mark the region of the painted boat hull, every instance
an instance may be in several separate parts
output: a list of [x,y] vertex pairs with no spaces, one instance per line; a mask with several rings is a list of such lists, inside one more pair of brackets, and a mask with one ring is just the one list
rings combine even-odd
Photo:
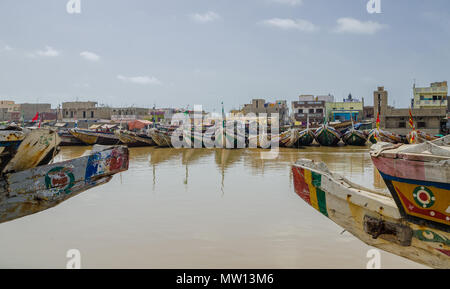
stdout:
[[373,144],[377,144],[377,140],[375,137],[376,135],[380,142],[387,142],[395,144],[400,143],[407,143],[407,140],[402,137],[401,136],[387,131],[373,129],[369,134],[369,138],[368,136],[369,141]]
[[348,132],[343,135],[342,140],[343,140],[345,144],[355,146],[365,146],[367,141],[367,138],[362,131],[354,130],[349,130]]
[[315,133],[315,137],[319,144],[323,146],[336,146],[339,142],[341,138],[341,137],[340,133],[336,130],[326,125],[317,129]]
[[434,268],[450,268],[450,233],[436,229],[419,225],[406,221],[401,215],[392,197],[362,187],[352,183],[344,178],[328,171],[324,163],[319,164],[309,160],[299,160],[292,168],[293,179],[295,191],[305,202],[362,241],[367,244]]
[[405,145],[388,147],[384,146],[378,145],[373,145],[371,153],[372,161],[382,177],[395,201],[403,217],[411,222],[421,225],[439,229],[450,233],[450,157],[440,157],[424,154],[412,153],[406,153],[405,149],[414,148],[421,145]]
[[108,182],[114,174],[124,171],[128,169],[128,149],[123,146],[110,147],[94,146],[90,155],[58,163],[36,167],[19,172],[6,174],[0,181],[3,189],[0,192],[0,223],[12,220],[42,211],[55,206],[64,201],[78,194],[91,188]]
[[315,140],[315,136],[313,131],[309,129],[302,130],[304,131],[299,132],[299,136],[298,140],[296,144],[297,147],[302,146],[307,146],[311,145],[314,141]]
[[101,145],[118,145],[123,143],[120,140],[114,133],[100,132],[88,130],[74,129],[70,129],[69,132],[76,137],[88,145],[100,144]]
[[86,145],[86,143],[85,143],[67,131],[63,132],[58,132],[58,133],[61,139],[60,146],[79,146]]
[[284,147],[291,148],[295,147],[296,144],[300,136],[298,130],[294,129],[290,129],[280,134],[279,139],[279,141],[280,147]]
[[152,138],[146,135],[140,135],[133,132],[120,130],[116,130],[115,133],[121,142],[129,147],[137,147],[148,146],[152,146],[156,145]]

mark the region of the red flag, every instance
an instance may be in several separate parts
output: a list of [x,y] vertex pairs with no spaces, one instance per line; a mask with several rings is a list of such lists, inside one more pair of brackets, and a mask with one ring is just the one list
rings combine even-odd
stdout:
[[39,113],[37,112],[35,116],[32,120],[32,122],[33,122],[37,121],[39,117]]
[[380,123],[379,112],[377,113],[376,128],[379,129]]

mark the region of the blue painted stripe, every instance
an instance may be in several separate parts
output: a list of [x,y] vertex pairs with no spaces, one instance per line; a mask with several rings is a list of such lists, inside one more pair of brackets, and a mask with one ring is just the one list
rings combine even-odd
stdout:
[[425,181],[417,180],[400,178],[392,176],[385,174],[380,171],[379,171],[381,175],[384,180],[394,181],[404,183],[426,186],[431,186],[442,189],[449,190],[450,190],[450,184],[448,183],[444,183]]

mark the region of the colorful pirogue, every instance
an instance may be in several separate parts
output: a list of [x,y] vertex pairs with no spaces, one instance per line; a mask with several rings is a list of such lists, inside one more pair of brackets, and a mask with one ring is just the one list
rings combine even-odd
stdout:
[[154,146],[156,144],[150,136],[145,133],[139,133],[126,130],[116,130],[114,133],[122,143],[127,145],[129,147]]
[[334,128],[330,126],[327,124],[323,124],[322,126],[317,129],[315,133],[315,137],[319,144],[323,146],[333,146],[337,145],[341,138],[341,134]]
[[367,138],[363,131],[357,130],[356,130],[353,128],[352,128],[347,131],[347,132],[343,134],[342,139],[344,143],[348,145],[359,146],[363,146],[366,144],[367,140]]
[[374,164],[380,172],[391,194],[365,188],[329,171],[325,164],[303,159],[299,160],[292,168],[295,192],[311,206],[361,240],[368,244],[434,268],[450,268],[450,136],[437,141],[414,145],[395,145],[388,143],[380,143],[372,147],[371,154]]
[[414,130],[407,134],[407,139],[409,143],[414,144],[421,143],[429,141],[433,141],[439,138],[419,130]]
[[377,143],[378,141],[383,142],[387,142],[397,144],[397,143],[401,143],[403,144],[408,143],[406,139],[406,137],[403,137],[397,134],[387,131],[379,129],[374,129],[369,132],[369,138],[368,136],[369,141],[373,144]]
[[298,140],[296,144],[295,143],[295,147],[305,146],[309,146],[310,145],[314,142],[315,138],[314,132],[310,129],[308,128],[304,130],[303,130],[298,133]]
[[91,188],[108,182],[114,174],[128,169],[128,148],[121,146],[94,146],[90,154],[74,159],[57,163],[50,163],[58,153],[61,139],[55,130],[44,129],[35,129],[7,128],[0,130],[1,145],[0,180],[0,223],[8,221],[48,209],[78,194]]
[[73,129],[69,129],[69,132],[75,137],[79,139],[88,145],[100,144],[103,145],[116,145],[122,143],[118,137],[113,131],[101,131],[90,129],[81,129],[75,128]]

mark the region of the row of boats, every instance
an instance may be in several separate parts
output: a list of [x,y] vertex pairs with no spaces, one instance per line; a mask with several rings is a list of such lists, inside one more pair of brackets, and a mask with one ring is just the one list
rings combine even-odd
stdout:
[[324,146],[335,146],[342,141],[345,145],[358,146],[365,146],[368,141],[373,144],[378,142],[401,143],[420,143],[437,139],[437,136],[433,136],[417,130],[412,131],[408,136],[403,136],[380,129],[364,130],[355,129],[353,125],[339,129],[327,124],[315,129],[308,128],[304,129],[290,128],[284,129],[278,134],[272,134],[269,128],[265,131],[250,133],[249,127],[241,128],[234,127],[224,129],[220,126],[206,126],[184,129],[177,126],[160,126],[137,131],[131,131],[122,129],[108,130],[81,129],[77,128],[60,130],[59,134],[62,140],[61,145],[91,145],[95,144],[110,145],[124,144],[130,147],[141,146],[180,147],[190,148],[207,147],[242,148],[246,147],[257,148],[271,148],[275,142],[281,147],[293,148],[318,144]]

